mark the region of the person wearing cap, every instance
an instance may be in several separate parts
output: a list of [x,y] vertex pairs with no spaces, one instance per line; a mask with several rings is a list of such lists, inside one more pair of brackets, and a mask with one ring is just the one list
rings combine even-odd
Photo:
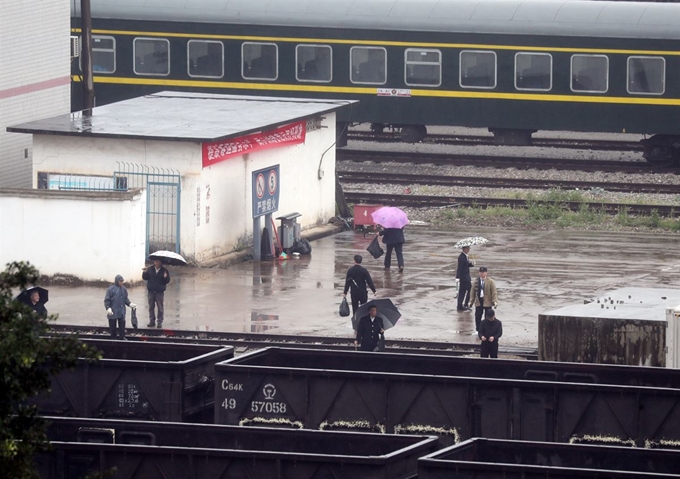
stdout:
[[106,292],[104,301],[104,305],[106,309],[110,333],[112,339],[116,339],[117,335],[120,340],[125,340],[125,318],[126,312],[125,305],[136,310],[136,304],[129,301],[127,289],[123,286],[124,279],[119,273],[115,278],[114,284],[109,287]]
[[487,276],[487,268],[483,266],[479,268],[479,277],[472,285],[470,296],[470,306],[473,302],[475,306],[475,331],[475,335],[479,330],[480,324],[485,311],[491,308],[496,308],[498,304],[497,290],[493,279]]
[[370,274],[367,269],[361,266],[362,260],[362,256],[358,254],[354,256],[354,265],[348,269],[342,297],[346,297],[347,292],[351,290],[351,297],[352,311],[353,315],[361,304],[365,304],[368,300],[368,294],[367,287],[371,289],[375,297],[376,289]]
[[498,341],[502,334],[502,324],[500,320],[496,319],[495,312],[491,307],[485,311],[485,319],[481,322],[478,333],[478,336],[481,341],[481,351],[480,356],[483,358],[498,358]]
[[470,311],[469,307],[465,306],[468,301],[468,297],[471,287],[471,282],[470,267],[474,267],[474,262],[469,259],[470,246],[464,246],[458,258],[456,277],[459,281],[459,286],[457,306],[457,311]]

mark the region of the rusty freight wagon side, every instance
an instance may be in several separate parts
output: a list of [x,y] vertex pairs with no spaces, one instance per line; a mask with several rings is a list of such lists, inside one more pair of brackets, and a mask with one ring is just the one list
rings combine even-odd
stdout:
[[53,377],[49,395],[33,398],[41,414],[86,417],[130,418],[185,422],[212,422],[214,394],[214,383],[215,363],[232,358],[234,351],[232,347],[198,345],[194,344],[149,343],[109,340],[83,340],[87,344],[102,350],[103,358],[96,362],[80,360],[74,369],[64,371]]
[[244,428],[240,427],[153,422],[60,418],[47,418],[51,422],[47,434],[53,450],[37,458],[38,468],[42,479],[75,478],[117,467],[117,479],[153,478],[162,477],[167,479],[214,478],[328,479],[405,479],[417,477],[417,459],[438,450],[438,439],[431,436],[405,436],[339,432],[295,431],[270,428]]
[[[445,445],[472,437],[564,442],[605,440],[643,447],[680,439],[680,389],[609,384],[592,384],[592,377],[574,375],[572,382],[497,378],[494,369],[505,366],[501,360],[478,360],[487,370],[470,368],[467,372],[458,359],[410,355],[292,350],[272,348],[229,360],[216,366],[215,422],[221,424],[268,425],[327,430],[359,430],[393,433],[418,433],[437,434]],[[592,371],[600,371],[602,366],[596,366]]]

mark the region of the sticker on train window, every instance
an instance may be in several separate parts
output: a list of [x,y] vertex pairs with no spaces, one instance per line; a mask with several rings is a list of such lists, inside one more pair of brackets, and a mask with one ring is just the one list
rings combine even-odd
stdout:
[[330,82],[332,79],[332,47],[325,45],[296,45],[296,79],[301,82]]
[[665,59],[662,57],[654,57],[632,56],[628,58],[627,74],[628,78],[627,89],[629,93],[637,94],[662,95],[665,91]]
[[609,60],[607,56],[603,55],[596,55],[576,54],[571,56],[571,90],[575,92],[598,93],[604,93],[608,91],[608,83],[609,77],[608,72]]
[[405,84],[412,86],[418,86],[435,87],[441,85],[441,53],[439,50],[423,49],[407,49],[405,52]]
[[224,45],[219,41],[189,40],[187,44],[187,62],[188,74],[192,77],[221,78],[224,74]]

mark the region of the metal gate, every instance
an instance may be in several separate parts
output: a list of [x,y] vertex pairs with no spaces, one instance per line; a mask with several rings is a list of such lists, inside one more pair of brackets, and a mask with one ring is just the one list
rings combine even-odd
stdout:
[[180,253],[180,220],[181,178],[178,170],[150,167],[143,165],[118,162],[118,170],[114,172],[114,182],[120,189],[139,188],[145,188],[147,192],[146,221],[146,256],[158,250],[167,250]]

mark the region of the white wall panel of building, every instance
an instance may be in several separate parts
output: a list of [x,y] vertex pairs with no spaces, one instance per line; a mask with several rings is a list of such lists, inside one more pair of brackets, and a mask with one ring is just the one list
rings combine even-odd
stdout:
[[70,3],[63,0],[0,0],[0,187],[30,187],[32,183],[31,176],[31,136],[5,132],[7,126],[70,112]]
[[[321,129],[308,132],[304,144],[279,147],[231,158],[203,169],[201,143],[178,141],[132,140],[45,135],[34,135],[34,171],[39,172],[55,172],[67,174],[112,176],[122,165],[121,161],[154,169],[176,170],[181,176],[181,196],[180,251],[186,258],[199,263],[242,247],[244,242],[251,241],[253,223],[251,207],[251,175],[253,171],[280,164],[280,206],[274,217],[295,211],[303,215],[298,220],[303,228],[315,226],[335,216],[335,149],[331,148],[325,155],[321,168],[324,176],[319,180],[318,170],[322,153],[335,143],[335,113],[326,113]],[[109,224],[109,228],[126,228],[112,218]]]
[[124,192],[90,192],[19,189],[0,190],[0,222],[3,232],[0,236],[0,264],[21,260],[29,261],[44,274],[50,276],[62,274],[72,275],[87,281],[113,281],[116,274],[122,274],[126,280],[132,282],[141,281],[141,269],[144,264],[146,196],[143,190]]

